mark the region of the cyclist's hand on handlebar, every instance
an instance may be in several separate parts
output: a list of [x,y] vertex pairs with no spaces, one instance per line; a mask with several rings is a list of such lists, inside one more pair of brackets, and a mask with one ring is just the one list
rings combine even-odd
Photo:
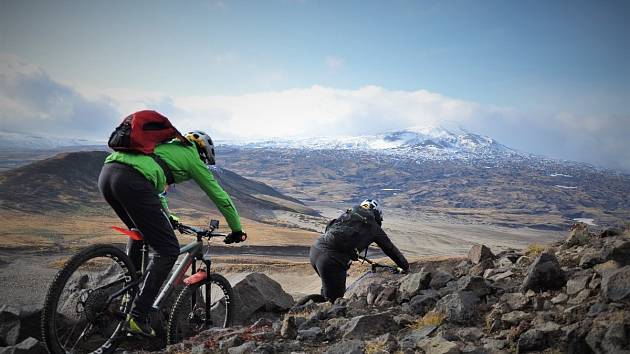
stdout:
[[176,230],[178,229],[180,225],[179,218],[176,216],[172,214],[169,215],[169,220],[174,230]]
[[233,231],[226,236],[224,240],[224,243],[229,244],[234,243],[238,243],[246,240],[247,238],[247,234],[242,231]]

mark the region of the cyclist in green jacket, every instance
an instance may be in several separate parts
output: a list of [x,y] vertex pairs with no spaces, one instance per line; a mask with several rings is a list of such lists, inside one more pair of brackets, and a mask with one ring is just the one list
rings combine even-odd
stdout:
[[[157,145],[154,152],[157,158],[145,154],[115,151],[107,157],[99,178],[99,188],[105,199],[128,228],[137,228],[142,234],[145,242],[156,252],[147,269],[147,274],[127,323],[128,330],[134,333],[154,336],[155,332],[151,327],[147,316],[153,301],[179,255],[179,244],[173,230],[177,220],[169,211],[164,194],[168,184],[182,182],[193,179],[215,204],[226,219],[232,232],[225,239],[226,243],[239,242],[247,238],[242,228],[237,210],[229,196],[216,181],[208,166],[215,163],[213,142],[208,135],[200,131],[194,131],[186,134],[186,138],[193,143],[190,147],[176,140]],[[130,254],[136,268],[140,268],[140,250],[142,243],[137,241],[130,241]],[[166,170],[170,170],[172,180],[167,182]],[[167,168],[163,168],[159,163],[165,164]]]

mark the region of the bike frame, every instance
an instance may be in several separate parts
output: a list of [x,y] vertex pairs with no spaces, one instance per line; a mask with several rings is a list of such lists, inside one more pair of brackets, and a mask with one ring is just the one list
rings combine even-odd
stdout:
[[[213,237],[225,237],[225,234],[213,233],[214,229],[219,226],[217,221],[217,227],[211,224],[211,228],[208,232],[190,227],[185,227],[186,233],[196,233],[197,240],[190,243],[180,248],[180,255],[185,254],[179,265],[175,268],[170,277],[159,293],[152,305],[152,310],[159,311],[162,307],[164,302],[171,294],[179,283],[181,283],[188,269],[192,266],[192,274],[197,274],[197,261],[201,260],[204,264],[206,268],[206,274],[209,273],[211,265],[211,257],[208,249],[203,254],[203,236],[209,239]],[[141,238],[135,237],[126,232],[131,237],[127,246],[126,254],[131,257],[131,244],[133,240],[142,242],[141,255],[141,277],[108,297],[108,303],[130,289],[136,288],[143,282],[146,275],[146,269],[148,265],[149,253],[149,249],[147,245]],[[207,287],[205,297],[206,314],[210,313],[210,303],[211,297],[210,288]],[[103,286],[103,288],[115,285],[125,280],[125,278]],[[205,322],[206,326],[211,324],[210,316],[206,316]],[[192,302],[193,308],[196,303],[196,297],[193,293]],[[200,281],[206,278],[200,278],[196,281]]]

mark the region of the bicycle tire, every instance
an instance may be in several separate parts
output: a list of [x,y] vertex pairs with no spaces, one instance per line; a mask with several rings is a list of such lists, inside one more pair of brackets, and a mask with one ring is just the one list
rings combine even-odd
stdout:
[[[41,324],[42,338],[49,352],[53,354],[68,353],[59,341],[56,331],[56,316],[55,316],[61,295],[70,278],[81,266],[86,264],[91,260],[98,257],[110,258],[120,266],[124,273],[125,283],[130,283],[137,280],[138,276],[130,259],[124,252],[114,246],[98,244],[90,246],[84,249],[69,259],[62,268],[56,275],[48,290],[42,311],[41,320]],[[113,352],[117,348],[118,342],[116,335],[121,329],[123,320],[121,320],[112,336],[107,339],[103,345],[92,352],[94,353],[105,354]],[[124,311],[128,313],[133,301],[127,301]]]
[[190,316],[190,311],[189,306],[192,301],[192,295],[197,293],[201,286],[216,284],[222,290],[226,303],[226,307],[225,318],[223,322],[220,326],[222,328],[229,327],[232,323],[234,316],[235,306],[234,301],[233,290],[228,280],[224,277],[215,273],[210,273],[205,280],[184,287],[178,296],[176,301],[171,310],[168,323],[167,334],[167,344],[169,345],[177,343],[189,337],[197,334],[203,330],[200,330],[190,335],[184,335],[180,334],[179,321],[182,320],[181,316]]

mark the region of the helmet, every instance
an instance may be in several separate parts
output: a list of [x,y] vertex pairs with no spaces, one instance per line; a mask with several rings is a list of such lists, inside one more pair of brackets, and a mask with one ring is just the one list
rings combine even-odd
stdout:
[[377,200],[373,199],[366,199],[360,203],[360,206],[365,209],[370,210],[373,212],[376,221],[380,226],[382,223],[382,211]]
[[212,140],[209,135],[201,131],[197,130],[187,133],[185,136],[188,140],[195,144],[201,159],[203,161],[208,165],[215,165],[215,157],[214,146]]

